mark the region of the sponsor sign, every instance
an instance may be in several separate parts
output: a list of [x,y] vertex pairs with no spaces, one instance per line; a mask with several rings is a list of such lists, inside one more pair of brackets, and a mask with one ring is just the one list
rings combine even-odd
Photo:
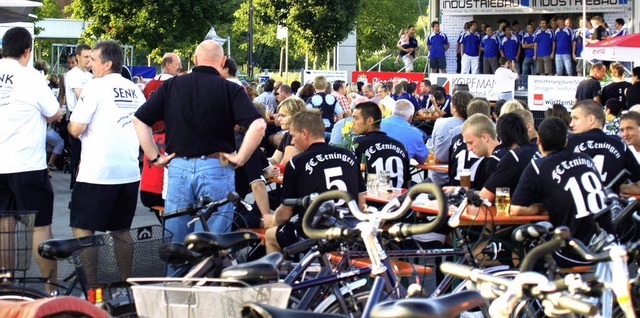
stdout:
[[425,79],[425,75],[423,73],[415,72],[365,72],[354,71],[352,74],[352,80],[355,82],[362,82],[366,84],[374,84],[378,82],[387,82],[395,80],[393,79],[404,80],[410,82],[414,82],[418,83],[424,79]]
[[431,83],[444,87],[448,94],[452,94],[451,93],[457,84],[466,84],[469,88],[469,92],[475,97],[484,97],[493,101],[497,100],[497,95],[498,91],[496,91],[495,75],[482,75],[460,74],[450,74],[432,73],[429,77]]
[[551,13],[555,14],[564,13],[582,12],[584,1],[590,12],[613,12],[627,10],[631,10],[631,1],[627,0],[440,0],[440,9],[442,14],[451,15],[486,15],[509,14],[524,14]]
[[575,93],[578,85],[585,77],[565,76],[561,76],[557,77],[553,76],[528,76],[528,105],[532,111],[544,111],[554,104],[560,104],[566,107],[569,111],[574,104],[575,98]]
[[303,84],[309,83],[313,83],[315,77],[320,76],[324,76],[331,84],[337,80],[341,80],[347,83],[347,71],[343,71],[321,70],[305,70],[302,75],[302,80]]

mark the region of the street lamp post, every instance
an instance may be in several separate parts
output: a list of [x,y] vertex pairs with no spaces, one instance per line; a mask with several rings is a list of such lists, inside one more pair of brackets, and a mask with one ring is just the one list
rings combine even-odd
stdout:
[[248,74],[249,80],[253,79],[253,66],[254,68],[252,49],[253,51],[253,14],[254,8],[252,2],[252,0],[249,0],[249,15],[248,38]]

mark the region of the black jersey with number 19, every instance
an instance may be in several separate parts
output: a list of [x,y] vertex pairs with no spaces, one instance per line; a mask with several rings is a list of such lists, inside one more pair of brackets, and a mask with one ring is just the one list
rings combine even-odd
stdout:
[[531,161],[522,174],[511,201],[511,205],[526,206],[542,203],[549,214],[549,220],[555,226],[568,225],[573,237],[577,238],[588,244],[589,240],[595,229],[591,214],[599,211],[605,206],[603,188],[596,165],[590,157],[581,153],[575,153],[567,148],[560,152],[552,153],[544,157]]
[[[365,192],[366,188],[354,154],[349,150],[337,147],[331,146],[325,143],[315,143],[309,146],[307,150],[293,157],[286,165],[283,181],[283,185],[282,198],[299,198],[314,193],[320,193],[330,190],[336,189],[346,191],[350,193],[354,199],[357,199],[359,193]],[[295,214],[299,214],[301,211],[297,209]]]
[[363,154],[366,158],[367,168],[367,173],[378,173],[381,171],[386,171],[390,173],[392,187],[404,188],[411,179],[409,168],[409,158],[406,150],[403,144],[397,140],[390,137],[385,133],[381,131],[372,131],[358,138],[356,141],[357,146],[355,151],[357,162],[361,162]]

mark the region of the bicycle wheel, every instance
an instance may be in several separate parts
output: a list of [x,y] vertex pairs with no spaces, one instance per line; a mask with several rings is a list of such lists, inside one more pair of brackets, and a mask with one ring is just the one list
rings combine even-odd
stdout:
[[359,318],[368,300],[369,296],[369,291],[361,291],[351,295],[344,295],[344,299],[347,304],[348,308],[350,308],[350,312],[344,313],[341,309],[337,299],[333,299],[333,302],[327,304],[321,303],[314,311],[323,313],[342,314],[348,315],[351,314],[353,318]]
[[45,298],[51,296],[46,293],[42,291],[35,289],[23,287],[8,286],[0,288],[0,300],[5,301],[32,301],[36,299]]

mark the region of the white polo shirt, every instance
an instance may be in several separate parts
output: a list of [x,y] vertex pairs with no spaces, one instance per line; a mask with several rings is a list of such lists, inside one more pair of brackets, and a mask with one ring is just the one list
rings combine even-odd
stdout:
[[46,78],[33,68],[20,65],[18,61],[13,59],[0,59],[0,173],[13,173],[42,170],[46,169],[45,137],[47,124],[46,117],[54,116],[59,109],[59,105],[47,83]]
[[144,95],[137,85],[118,74],[109,74],[103,77],[91,80],[83,89],[81,96],[71,117],[71,122],[87,124],[87,128],[80,137],[82,144],[81,158],[77,181],[94,184],[122,184],[140,181],[140,172],[138,166],[139,142],[133,124],[134,113],[145,101]]
[[77,99],[76,95],[73,90],[74,88],[78,88],[82,89],[94,76],[88,71],[82,71],[79,67],[75,67],[67,72],[65,76],[65,90],[66,102],[68,111],[73,112],[77,103]]

